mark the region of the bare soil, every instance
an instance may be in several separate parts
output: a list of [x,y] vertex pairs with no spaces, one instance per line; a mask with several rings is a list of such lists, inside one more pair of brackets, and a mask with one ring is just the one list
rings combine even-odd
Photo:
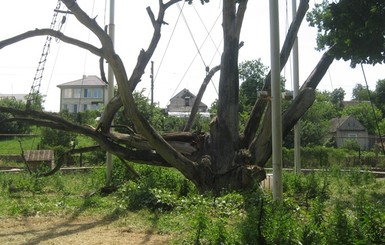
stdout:
[[10,218],[0,218],[0,244],[24,244],[28,245],[39,244],[70,244],[74,245],[79,244],[85,245],[90,244],[112,244],[116,245],[125,244],[131,245],[146,244],[154,245],[163,244],[168,244],[172,237],[168,235],[157,234],[151,231],[142,231],[127,227],[123,227],[116,224],[116,220],[110,220],[105,218],[85,217],[32,217]]

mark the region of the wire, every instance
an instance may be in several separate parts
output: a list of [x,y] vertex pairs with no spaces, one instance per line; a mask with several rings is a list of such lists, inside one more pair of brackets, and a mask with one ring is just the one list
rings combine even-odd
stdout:
[[[220,10],[219,13],[212,26],[210,30],[208,30],[201,17],[199,13],[195,7],[194,3],[193,6],[193,7],[198,17],[201,22],[201,23],[204,27],[206,31],[208,36],[212,42],[214,46],[216,49],[216,54],[217,52],[220,56],[220,52],[218,47],[213,39],[211,35],[210,35],[218,20],[222,13]],[[204,40],[203,44],[205,42]],[[202,43],[201,47],[203,45]],[[205,41],[207,38],[206,36],[206,38]]]
[[[199,18],[207,33],[207,34],[201,45],[198,47],[197,43],[194,38],[192,32],[188,23],[179,5],[180,4],[177,5],[181,11],[183,19],[186,25],[194,44],[197,50],[197,52],[193,58],[174,91],[171,97],[173,97],[178,89],[180,85],[186,76],[188,72],[195,60],[198,55],[199,55],[205,68],[206,71],[207,69],[207,65],[200,51],[207,40],[209,38],[210,38],[214,45],[216,49],[216,51],[210,63],[211,64],[216,54],[216,53],[220,54],[218,46],[215,43],[213,39],[210,35],[216,24],[218,20],[221,15],[221,12],[219,13],[210,30],[208,30],[202,19],[197,11],[195,7],[194,8],[195,11]],[[212,80],[213,79],[210,80],[218,96],[218,92],[217,89]]]
[[[85,73],[88,56],[88,52],[89,51],[85,50],[85,55],[83,67],[83,73],[80,90],[80,94],[79,96],[77,112],[79,112],[81,111],[81,107],[82,95],[84,93],[83,86],[85,78]],[[95,0],[93,0],[92,10],[91,12],[91,16],[95,15],[94,14],[95,4]],[[89,43],[91,32],[92,31],[88,30],[87,43]]]
[[[205,69],[207,66],[200,51],[200,48],[199,48],[195,39],[192,32],[190,27],[186,19],[184,14],[183,13],[182,11],[182,17],[185,23],[190,35],[193,42],[202,61],[202,64],[203,62]],[[180,10],[180,7],[179,2],[177,5]],[[206,37],[205,41],[207,39]]]
[[159,64],[159,66],[154,78],[154,82],[155,82],[158,75],[160,69],[162,65],[170,44],[174,34],[177,26],[179,22],[180,17],[182,14],[183,9],[185,4],[185,2],[184,2],[178,16],[174,27],[171,33],[171,35],[167,44],[164,52],[162,56],[161,60]]
[[375,109],[373,104],[372,101],[372,97],[369,88],[365,72],[362,64],[361,63],[361,68],[365,82],[368,94],[369,99],[372,109],[373,114],[375,119],[376,126],[378,133],[380,141],[382,148],[383,155],[385,155],[385,151],[383,142],[381,134],[379,127],[378,119],[375,113]]

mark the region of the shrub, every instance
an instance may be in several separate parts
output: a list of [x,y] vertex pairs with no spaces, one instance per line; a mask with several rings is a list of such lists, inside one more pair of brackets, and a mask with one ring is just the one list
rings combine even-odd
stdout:
[[40,144],[42,148],[48,148],[57,146],[61,146],[65,147],[69,149],[70,148],[75,144],[76,144],[76,135],[72,133],[69,133],[65,131],[48,128],[43,128],[41,131],[41,137]]

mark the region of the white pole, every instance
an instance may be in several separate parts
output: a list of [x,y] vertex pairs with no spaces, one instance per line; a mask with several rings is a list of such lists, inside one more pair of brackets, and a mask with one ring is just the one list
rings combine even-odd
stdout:
[[[294,163],[295,173],[298,174],[301,172],[301,162],[300,151],[301,147],[300,134],[301,125],[300,127],[300,121],[298,121],[296,125],[294,127]],[[299,89],[299,69],[298,48],[298,38],[296,38],[293,48],[293,98],[294,98],[298,95]],[[292,18],[294,19],[297,12],[297,7],[296,0],[292,0]]]
[[281,106],[281,94],[280,81],[279,38],[279,17],[278,0],[270,0],[270,42],[271,48],[271,84],[272,110],[271,114],[272,118],[272,155],[273,177],[273,199],[277,201],[281,201],[283,196],[282,177],[282,139]]
[[[110,0],[110,12],[109,25],[108,32],[113,44],[114,44],[115,34],[114,13],[115,7],[115,0]],[[112,154],[108,152],[107,151],[106,158],[106,178],[107,185],[108,187],[111,183],[112,177],[113,163]],[[109,63],[108,68],[108,83],[109,81],[108,88],[108,101],[110,101],[114,96],[114,74],[111,66]]]

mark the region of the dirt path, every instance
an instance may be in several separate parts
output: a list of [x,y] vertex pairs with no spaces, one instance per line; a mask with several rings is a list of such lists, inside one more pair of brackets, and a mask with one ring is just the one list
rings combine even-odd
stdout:
[[40,244],[69,244],[73,245],[80,244],[84,245],[89,244],[112,244],[116,245],[125,244],[131,245],[146,244],[154,245],[163,244],[167,244],[171,237],[167,235],[161,235],[148,232],[133,231],[132,229],[118,226],[113,221],[102,218],[86,217],[78,217],[74,218],[68,217],[29,217],[25,218],[0,218],[0,244],[23,244],[27,245]]

